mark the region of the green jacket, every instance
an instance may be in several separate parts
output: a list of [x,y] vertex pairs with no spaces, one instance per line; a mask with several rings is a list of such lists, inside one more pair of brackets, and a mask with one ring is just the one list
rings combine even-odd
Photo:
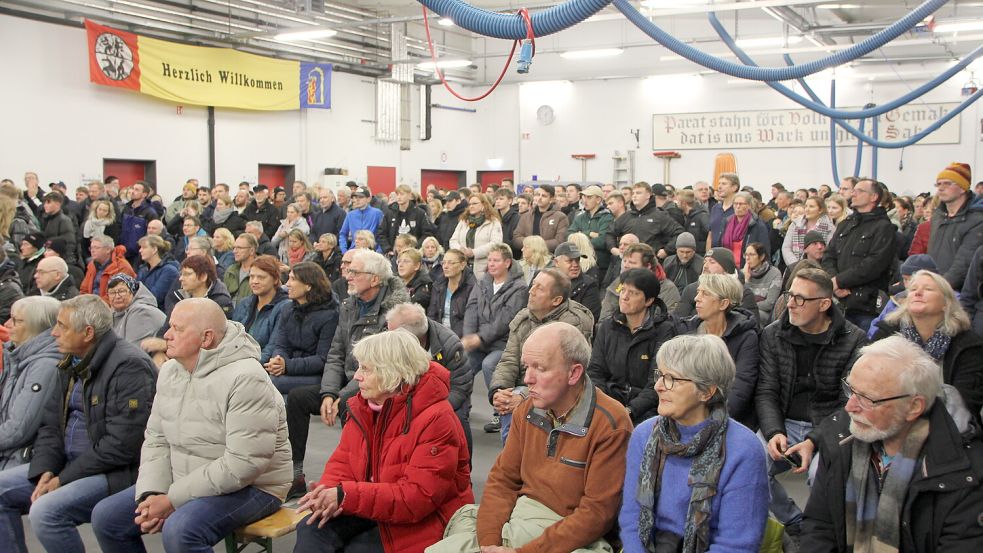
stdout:
[[241,263],[235,262],[226,269],[222,279],[232,299],[234,304],[238,304],[242,300],[252,294],[249,284],[248,273],[246,277],[240,280]]
[[[569,228],[567,236],[576,232],[580,232],[588,236],[594,249],[598,267],[605,269],[609,266],[611,255],[606,246],[606,237],[608,230],[614,219],[613,215],[607,208],[601,207],[592,215],[585,210],[577,214]],[[598,234],[594,237],[589,236],[592,232]]]

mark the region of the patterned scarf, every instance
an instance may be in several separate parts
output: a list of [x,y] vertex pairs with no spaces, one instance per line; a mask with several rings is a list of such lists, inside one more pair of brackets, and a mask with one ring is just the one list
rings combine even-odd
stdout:
[[468,226],[468,230],[466,236],[466,247],[473,249],[475,246],[475,237],[477,229],[483,224],[485,220],[483,215],[469,215],[466,220]]
[[900,329],[902,336],[920,347],[934,359],[939,362],[942,361],[951,343],[951,337],[943,333],[940,329],[936,329],[928,341],[924,342],[914,325],[902,322]]
[[789,232],[793,232],[791,246],[792,251],[798,259],[801,259],[804,249],[805,236],[808,232],[813,231],[819,232],[828,242],[837,226],[828,215],[822,215],[817,221],[813,228],[807,228],[808,223],[805,217],[793,222],[793,225],[789,228]]
[[889,553],[898,551],[900,544],[900,525],[902,507],[909,484],[919,463],[918,456],[929,434],[929,420],[920,417],[913,425],[901,449],[887,468],[882,488],[878,494],[878,475],[870,473],[873,449],[870,444],[854,438],[852,442],[852,464],[845,491],[845,516],[847,545],[856,553]]
[[679,431],[674,421],[667,417],[661,417],[646,445],[643,455],[636,500],[640,506],[639,525],[640,536],[647,551],[654,552],[653,530],[655,524],[657,503],[661,487],[661,480],[667,457],[671,455],[693,458],[688,477],[691,494],[682,549],[682,553],[702,553],[708,549],[712,498],[716,495],[720,473],[725,459],[725,440],[728,423],[728,416],[725,404],[718,404],[711,411],[708,424],[698,432],[690,443],[681,443]]
[[771,268],[771,264],[767,261],[763,261],[757,268],[751,269],[751,278],[755,279],[759,279],[766,275]]

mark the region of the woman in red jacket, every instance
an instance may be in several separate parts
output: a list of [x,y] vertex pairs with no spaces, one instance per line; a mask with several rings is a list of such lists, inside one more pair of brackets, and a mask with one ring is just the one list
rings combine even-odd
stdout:
[[350,416],[343,428],[340,443],[326,464],[325,471],[315,489],[300,499],[298,511],[309,509],[313,512],[298,525],[295,553],[383,550],[388,553],[419,553],[442,538],[446,523],[459,507],[474,502],[470,481],[469,454],[461,425],[448,401],[449,371],[433,361],[415,337],[403,329],[364,338],[353,347],[353,354],[359,365],[354,377],[359,385],[359,393],[348,401]]

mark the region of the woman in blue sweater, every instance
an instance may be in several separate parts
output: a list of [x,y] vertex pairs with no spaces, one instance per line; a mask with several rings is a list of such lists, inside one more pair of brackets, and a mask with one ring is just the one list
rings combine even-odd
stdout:
[[282,308],[272,337],[273,342],[272,355],[265,367],[277,389],[284,395],[297,386],[320,384],[325,362],[339,319],[338,303],[333,297],[329,281],[320,266],[309,261],[296,264],[291,270],[286,286],[289,300]]
[[735,366],[723,341],[714,335],[678,336],[664,343],[656,357],[655,389],[659,396],[658,416],[641,423],[632,435],[629,445],[619,524],[625,553],[680,551],[684,553],[722,552],[754,553],[759,550],[768,513],[769,491],[764,447],[754,433],[727,416],[726,395],[735,377]]
[[249,270],[249,286],[251,293],[238,302],[234,308],[231,320],[242,323],[245,329],[261,346],[261,363],[266,364],[272,356],[274,344],[273,333],[281,312],[287,303],[288,296],[280,285],[279,261],[271,255],[263,255],[256,258]]

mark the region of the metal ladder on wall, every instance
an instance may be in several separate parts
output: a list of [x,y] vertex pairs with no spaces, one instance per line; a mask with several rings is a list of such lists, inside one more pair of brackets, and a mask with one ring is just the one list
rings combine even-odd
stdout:
[[635,150],[629,150],[623,153],[617,149],[612,156],[613,164],[613,172],[612,183],[618,188],[625,186],[632,185],[635,181]]

